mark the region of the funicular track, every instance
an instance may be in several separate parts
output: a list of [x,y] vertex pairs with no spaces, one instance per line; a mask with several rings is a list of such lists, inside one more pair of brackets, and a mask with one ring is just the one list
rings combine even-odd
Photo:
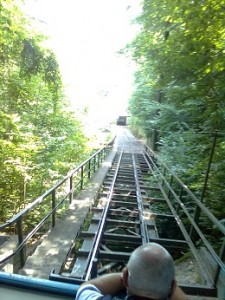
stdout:
[[65,261],[60,274],[51,273],[50,278],[52,280],[78,283],[100,275],[105,273],[122,270],[129,258],[131,252],[140,245],[149,242],[156,242],[164,246],[171,254],[175,260],[190,250],[194,257],[198,266],[198,278],[202,280],[188,285],[183,282],[179,284],[188,294],[197,295],[216,296],[216,291],[206,270],[199,257],[196,253],[191,241],[175,210],[160,186],[153,176],[155,166],[154,159],[144,152],[140,153],[133,153],[126,149],[119,149],[116,154],[112,166],[105,179],[101,190],[74,244],[75,245],[70,254],[72,258],[67,268],[68,261]]
[[112,167],[106,178],[96,203],[96,207],[93,207],[91,212],[92,217],[87,231],[81,231],[79,238],[84,240],[79,250],[73,267],[69,275],[75,278],[87,280],[87,279],[114,269],[121,270],[124,265],[127,261],[131,251],[132,251],[138,246],[149,241],[151,235],[157,236],[157,231],[154,225],[151,221],[145,220],[144,215],[148,208],[148,204],[144,202],[145,192],[141,191],[142,173],[134,154],[121,151],[116,154]]

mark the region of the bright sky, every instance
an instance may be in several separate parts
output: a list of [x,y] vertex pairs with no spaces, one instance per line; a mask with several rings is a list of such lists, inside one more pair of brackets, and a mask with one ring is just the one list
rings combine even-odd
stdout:
[[103,118],[108,120],[115,116],[125,113],[128,99],[132,91],[133,75],[135,66],[131,59],[126,58],[116,53],[135,37],[138,29],[137,25],[131,25],[131,20],[141,12],[140,0],[49,0],[26,0],[26,10],[32,16],[41,21],[40,28],[50,37],[49,44],[57,55],[68,97],[71,101],[74,107],[82,110],[85,106],[89,106],[89,112],[98,119]]

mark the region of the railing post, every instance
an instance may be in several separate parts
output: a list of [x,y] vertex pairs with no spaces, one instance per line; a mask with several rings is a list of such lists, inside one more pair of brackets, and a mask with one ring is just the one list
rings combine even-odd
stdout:
[[97,164],[98,168],[100,167],[101,153],[100,151],[98,154],[97,160]]
[[[224,262],[225,258],[225,237],[223,240],[223,243],[221,247],[220,254],[221,261]],[[214,281],[215,286],[216,286],[219,279],[221,269],[219,265],[218,266],[217,271],[215,277],[215,283]]]
[[73,199],[73,175],[71,175],[70,179],[69,190],[70,188],[69,193],[70,193],[69,196],[69,201],[70,205]]
[[[22,218],[23,217],[19,218],[17,222],[18,236],[18,241],[19,245],[23,242],[24,238],[23,237],[23,229]],[[20,267],[23,267],[25,263],[26,259],[25,249],[25,245],[19,252],[20,260],[19,259],[20,265]]]
[[[52,210],[54,210],[56,206],[56,195],[55,188],[52,192]],[[53,211],[52,216],[52,229],[55,225],[56,221],[56,213],[57,212]]]
[[152,132],[152,147],[153,151],[156,151],[157,149],[158,135],[158,133],[156,129],[153,129]]
[[108,145],[106,149],[105,147],[102,152],[102,161],[105,159],[108,153]]
[[[169,184],[172,189],[173,178],[173,175],[171,175],[170,182],[170,184]],[[168,198],[170,198],[171,192],[170,188],[169,190],[168,194]]]
[[88,162],[88,178],[92,177],[91,176],[91,158]]
[[[179,198],[182,203],[183,191],[183,187],[184,186],[180,185]],[[178,202],[176,205],[176,209],[175,207],[176,211],[176,213],[178,213],[179,207],[180,207]]]
[[[166,175],[166,171],[167,171],[165,167],[163,169],[163,176],[165,179]],[[163,188],[164,184],[165,181],[162,177],[162,183],[161,184]]]
[[95,174],[96,166],[96,156],[94,156],[94,169],[93,170]]
[[215,150],[217,138],[217,133],[215,133],[213,140],[211,151],[209,159],[207,168],[205,176],[205,180],[202,192],[201,198],[201,202],[203,202],[205,195],[207,187],[208,179],[209,179],[209,175],[211,168],[213,158]]
[[83,188],[83,175],[84,171],[83,168],[83,164],[81,167],[81,178],[80,185],[81,191]]
[[[208,163],[207,169],[206,171],[204,184],[202,192],[201,199],[200,199],[203,204],[207,187],[209,176],[209,175],[211,168],[213,157],[215,150],[217,138],[217,133],[215,133],[213,140],[211,151]],[[198,225],[198,222],[200,218],[201,210],[199,206],[197,206],[195,210],[194,216],[194,220]],[[193,226],[190,231],[190,235],[192,238],[193,232]]]

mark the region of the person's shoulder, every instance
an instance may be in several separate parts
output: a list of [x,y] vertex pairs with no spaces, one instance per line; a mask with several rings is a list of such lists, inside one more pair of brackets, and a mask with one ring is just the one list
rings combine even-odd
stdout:
[[100,290],[94,285],[92,284],[85,284],[81,285],[77,292],[76,296],[76,300],[124,300],[124,297],[120,297],[109,295],[105,295],[101,294]]
[[77,292],[76,296],[76,300],[84,300],[93,299],[93,300],[100,299],[102,295],[103,296],[98,288],[92,284],[85,284],[81,285]]
[[100,293],[101,293],[99,289],[94,285],[90,283],[86,284],[82,284],[79,288],[78,291],[82,291],[87,290],[96,291]]

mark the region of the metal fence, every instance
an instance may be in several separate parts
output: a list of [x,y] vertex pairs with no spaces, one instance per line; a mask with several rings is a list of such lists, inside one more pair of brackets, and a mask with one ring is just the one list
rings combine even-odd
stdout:
[[[64,205],[68,206],[72,202],[73,196],[81,190],[91,177],[99,168],[104,158],[108,155],[111,150],[113,142],[112,141],[94,154],[71,172],[54,186],[39,197],[10,219],[4,224],[0,225],[0,232],[15,232],[18,238],[18,244],[15,250],[11,254],[6,254],[4,258],[0,260],[0,268],[10,259],[18,260],[16,269],[23,267],[26,261],[26,245],[42,228],[42,233],[45,234],[47,230],[43,227],[48,227],[53,228],[57,221],[57,215]],[[33,224],[33,229],[28,231],[26,225],[27,219],[32,218],[32,214],[39,213],[42,211],[41,216],[42,214],[41,220],[38,220],[36,224]]]
[[175,216],[185,238],[197,262],[201,265],[204,256],[207,256],[208,265],[206,270],[209,274],[210,280],[209,285],[217,287],[220,292],[225,295],[225,227],[209,210],[181,180],[169,169],[167,165],[160,161],[152,150],[147,146],[145,146],[145,150],[148,158],[149,158],[149,165],[163,195],[166,200],[168,205]]

